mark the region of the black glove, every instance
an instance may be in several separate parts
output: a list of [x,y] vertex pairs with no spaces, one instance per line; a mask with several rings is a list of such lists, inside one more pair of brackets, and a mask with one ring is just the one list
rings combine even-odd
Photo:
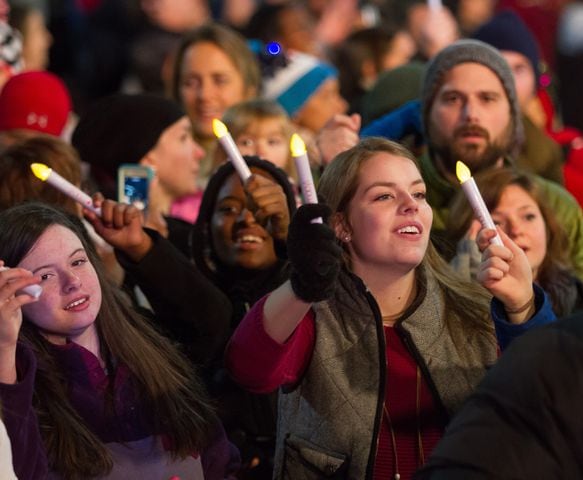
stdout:
[[[330,297],[334,290],[341,264],[342,249],[338,244],[334,232],[326,223],[331,213],[330,208],[324,204],[307,204],[301,206],[293,216],[290,224],[287,241],[288,257],[292,266],[290,278],[292,288],[297,297],[307,302],[315,302],[324,300]],[[311,219],[322,217],[324,223],[311,223]]]

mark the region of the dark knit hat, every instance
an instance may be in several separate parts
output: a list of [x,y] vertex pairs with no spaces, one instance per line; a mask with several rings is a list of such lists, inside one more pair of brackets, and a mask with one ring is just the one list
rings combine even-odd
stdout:
[[372,88],[365,94],[362,100],[361,111],[363,126],[378,118],[398,108],[409,101],[419,98],[419,94],[425,69],[425,63],[414,61],[409,63],[382,73],[380,74]]
[[524,138],[523,126],[516,93],[513,75],[507,62],[497,49],[481,41],[470,39],[462,39],[451,44],[439,52],[428,64],[423,83],[421,93],[423,124],[427,131],[430,109],[437,93],[443,82],[444,74],[456,66],[463,63],[479,63],[493,71],[499,78],[509,101],[512,119],[514,123],[513,141],[512,145],[517,149],[521,145]]
[[123,94],[115,94],[101,99],[93,103],[81,117],[72,137],[72,144],[78,150],[81,160],[91,165],[91,169],[98,182],[104,178],[115,179],[118,167],[124,163],[137,163],[154,147],[163,131],[185,115],[180,106],[173,101],[159,96],[142,94],[135,95]]
[[534,36],[522,19],[515,13],[511,11],[502,11],[494,16],[491,20],[482,25],[477,31],[472,34],[472,38],[482,41],[500,50],[504,50],[516,52],[525,56],[531,64],[537,81],[540,75],[539,61],[540,61],[538,45]]

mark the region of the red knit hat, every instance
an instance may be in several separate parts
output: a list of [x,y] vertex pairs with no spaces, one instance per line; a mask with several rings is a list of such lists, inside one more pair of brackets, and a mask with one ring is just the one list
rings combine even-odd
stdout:
[[12,76],[7,82],[0,93],[0,131],[19,129],[33,130],[57,136],[61,135],[66,124],[72,108],[71,98],[68,89],[60,78],[50,72],[40,71],[29,71]]

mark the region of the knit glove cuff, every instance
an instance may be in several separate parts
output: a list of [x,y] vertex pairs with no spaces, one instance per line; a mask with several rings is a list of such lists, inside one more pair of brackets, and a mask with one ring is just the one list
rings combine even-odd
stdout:
[[[301,206],[296,212],[290,224],[287,243],[289,259],[292,267],[290,275],[291,286],[296,296],[302,300],[310,303],[325,300],[333,294],[341,265],[342,250],[338,244],[334,232],[326,223],[331,213],[330,208],[324,204],[307,204]],[[323,223],[311,223],[318,217],[322,218]]]

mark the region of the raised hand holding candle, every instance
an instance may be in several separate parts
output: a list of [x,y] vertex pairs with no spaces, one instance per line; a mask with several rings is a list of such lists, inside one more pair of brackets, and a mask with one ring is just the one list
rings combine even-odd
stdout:
[[33,173],[37,178],[50,184],[59,190],[64,194],[83,205],[83,207],[95,213],[96,215],[101,216],[101,209],[94,207],[91,197],[55,172],[49,167],[44,164],[38,163],[32,163],[30,166]]
[[[307,154],[305,144],[298,134],[294,133],[291,138],[290,144],[290,148],[299,178],[301,188],[303,197],[305,203],[311,203],[316,204],[318,201]],[[323,223],[322,217],[313,219],[312,223]]]
[[[42,288],[40,285],[34,284],[33,285],[29,285],[21,289],[21,291],[33,297],[38,299],[40,296],[42,292]],[[0,272],[4,271],[9,270],[9,267],[4,266],[0,266]]]
[[213,119],[212,125],[213,127],[213,131],[222,147],[225,151],[244,184],[251,175],[251,172],[239,151],[232,137],[224,123],[217,119]]
[[[496,230],[496,227],[480,193],[474,179],[471,175],[469,168],[461,161],[456,161],[456,175],[467,198],[473,210],[476,217],[480,222],[484,228],[492,229]],[[503,242],[498,234],[490,240],[490,243],[503,246]]]

